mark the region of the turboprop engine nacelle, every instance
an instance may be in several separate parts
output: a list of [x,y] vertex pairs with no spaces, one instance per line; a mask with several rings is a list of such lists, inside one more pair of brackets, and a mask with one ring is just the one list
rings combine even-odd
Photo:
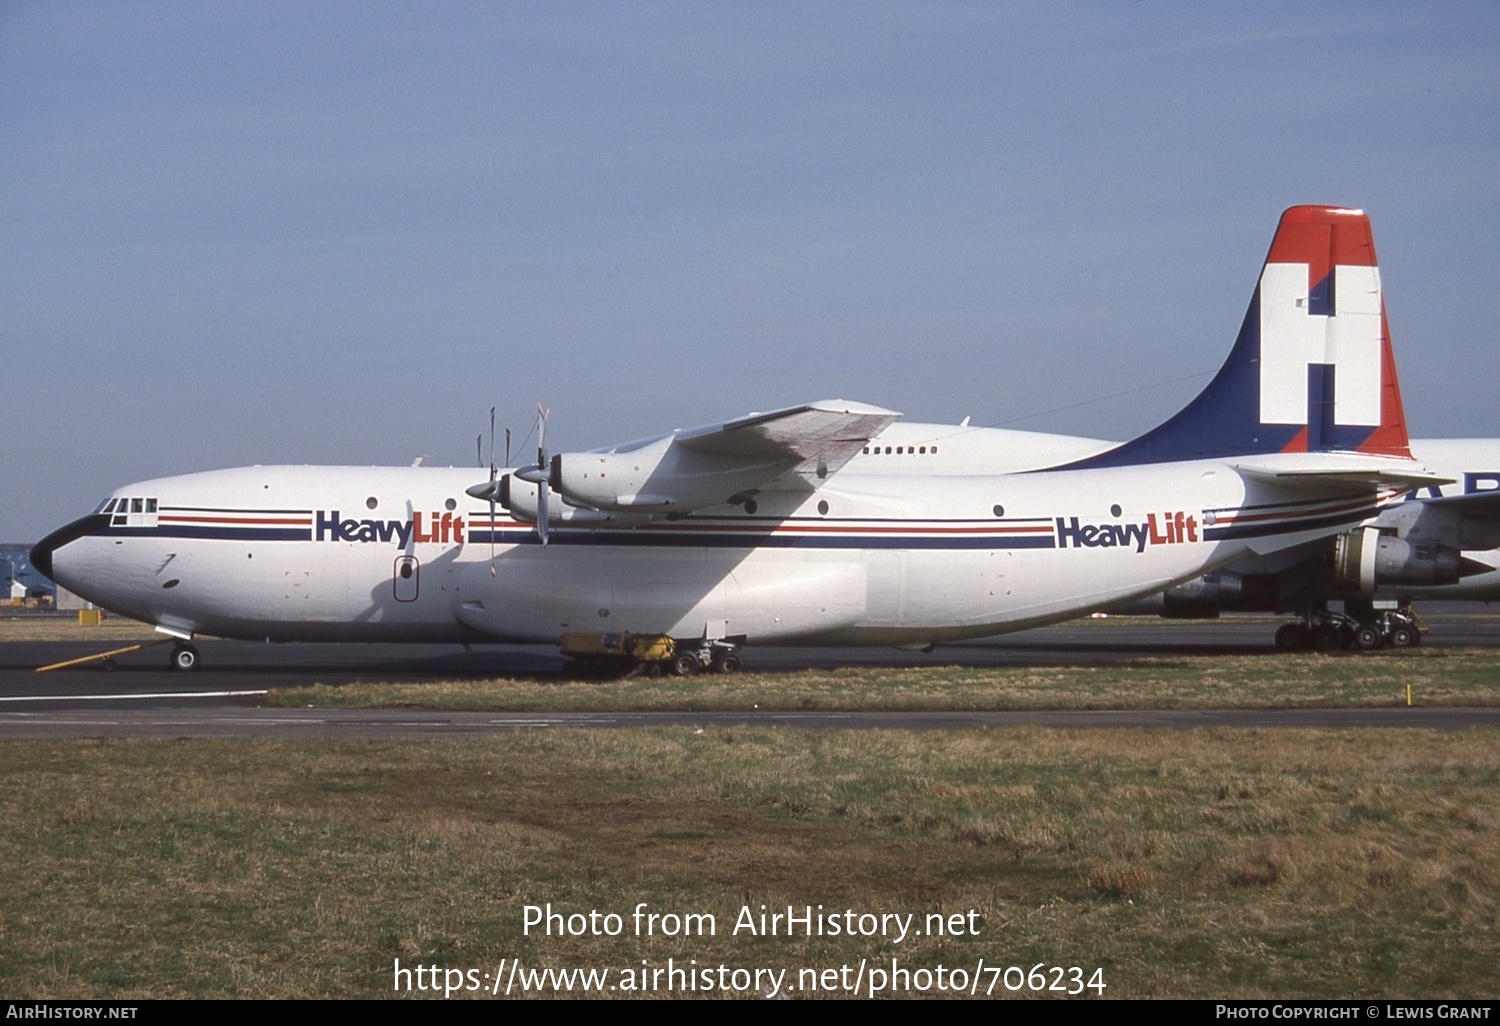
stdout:
[[[519,520],[536,523],[539,517],[538,485],[517,478],[514,473],[505,473],[498,478],[497,502]],[[559,518],[559,512],[549,506],[549,523],[556,523]]]
[[1400,585],[1444,585],[1457,583],[1462,575],[1464,560],[1459,549],[1431,540],[1393,537],[1372,526],[1348,532],[1335,540],[1334,563],[1339,587],[1366,595],[1372,594],[1377,586]]
[[[495,485],[496,502],[519,520],[535,524],[539,516],[539,484],[522,480],[513,473],[500,475]],[[590,509],[572,509],[557,503],[548,503],[548,525],[568,524],[579,526],[588,526],[608,524],[628,525],[636,519]]]
[[752,463],[688,449],[677,443],[672,435],[648,442],[607,451],[558,454],[551,459],[549,485],[571,505],[598,510],[629,512],[683,512],[737,501],[775,475],[796,465],[797,460]]

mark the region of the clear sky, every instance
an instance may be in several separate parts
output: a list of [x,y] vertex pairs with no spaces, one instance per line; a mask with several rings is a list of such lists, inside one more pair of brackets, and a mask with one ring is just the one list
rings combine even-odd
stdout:
[[1364,207],[1372,215],[1412,435],[1498,435],[1496,325],[1500,299],[1500,6],[1493,3],[642,3],[0,2],[0,340],[8,382],[0,456],[0,541],[33,541],[131,480],[248,463],[471,464],[492,404],[520,442],[543,400],[556,449],[579,449],[818,398],[843,397],[888,406],[915,418],[1124,437],[1146,430],[1188,400],[1229,350],[1281,209],[1305,201]]

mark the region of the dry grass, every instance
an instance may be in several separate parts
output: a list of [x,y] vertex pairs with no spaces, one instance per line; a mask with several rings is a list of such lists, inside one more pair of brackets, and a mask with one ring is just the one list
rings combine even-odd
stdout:
[[62,614],[49,615],[12,615],[0,616],[0,642],[77,641],[93,641],[136,640],[161,637],[149,625],[126,618],[109,615],[101,625],[80,625],[75,617]]
[[579,680],[532,678],[393,684],[374,683],[289,689],[271,693],[271,704],[325,707],[615,711],[624,710],[846,710],[968,710],[1208,708],[1312,708],[1405,705],[1408,684],[1417,705],[1488,706],[1500,705],[1500,673],[1496,673],[1494,651],[1485,649],[1423,648],[1398,652],[1285,655],[1156,657],[1055,666],[852,668],[785,673],[628,680]]
[[[533,965],[627,967],[696,957],[701,965],[823,967],[896,957],[906,966],[1057,963],[1102,968],[1110,997],[1495,997],[1500,991],[1498,922],[1500,733],[1395,731],[1056,731],[1020,729],[944,734],[683,729],[643,731],[538,731],[457,743],[318,743],[225,742],[28,744],[0,747],[0,863],[8,867],[0,909],[0,974],[11,997],[279,996],[364,997],[391,993],[393,960],[482,970],[516,956]],[[980,911],[980,937],[891,941],[728,936],[740,907],[824,905],[828,909],[925,913]],[[549,903],[560,910],[711,912],[719,918],[718,936],[695,939],[521,936],[523,906]]]

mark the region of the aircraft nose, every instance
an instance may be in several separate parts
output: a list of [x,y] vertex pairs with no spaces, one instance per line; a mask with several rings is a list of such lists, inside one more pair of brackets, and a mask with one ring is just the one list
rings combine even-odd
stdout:
[[50,579],[54,579],[53,556],[55,552],[108,520],[107,516],[91,515],[74,521],[52,532],[36,544],[30,551],[28,558],[32,565]]

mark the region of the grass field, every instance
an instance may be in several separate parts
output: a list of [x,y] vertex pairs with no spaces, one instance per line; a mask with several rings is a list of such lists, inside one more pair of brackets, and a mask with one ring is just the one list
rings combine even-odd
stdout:
[[1405,705],[1409,686],[1414,705],[1493,706],[1500,703],[1500,678],[1492,649],[1421,649],[1364,654],[1152,657],[1058,666],[855,668],[771,674],[704,675],[688,678],[577,681],[553,677],[393,684],[377,683],[289,689],[272,692],[267,702],[286,706],[527,710],[870,710],[951,710],[1367,707]]
[[96,625],[80,625],[76,618],[61,614],[45,615],[0,615],[0,643],[22,641],[93,641],[140,640],[160,637],[149,625],[122,617],[108,616],[103,623]]
[[[378,997],[397,994],[396,964],[440,973],[404,979],[468,995],[510,967],[609,970],[598,997],[668,966],[776,971],[792,997],[844,996],[859,967],[920,971],[904,983],[933,992],[937,967],[1010,997],[1005,967],[1080,967],[1083,997],[1500,997],[1500,731],[1339,730],[1059,731],[1031,728],[929,733],[667,728],[654,730],[538,730],[465,741],[319,742],[230,741],[19,743],[0,745],[0,990],[7,998]],[[1500,690],[1492,651],[1422,649],[1365,656],[1159,658],[1067,667],[871,669],[671,681],[579,682],[556,678],[391,686],[377,683],[284,692],[283,703],[504,708],[1040,708],[1401,704],[1410,683],[1419,704],[1494,704]],[[806,908],[964,923],[960,936],[768,937],[732,932],[741,913]],[[528,905],[565,915],[619,915],[619,935],[546,936],[524,928]],[[647,914],[714,916],[713,935],[637,936],[632,912],[643,903]],[[1073,987],[1069,974],[1029,978]]]
[[[395,963],[492,973],[504,958],[539,967],[630,969],[686,962],[791,971],[869,964],[915,968],[1054,965],[1102,970],[1105,997],[1492,997],[1500,993],[1496,894],[1500,884],[1500,734],[1492,731],[1055,731],[1018,729],[936,734],[669,729],[637,731],[535,731],[466,742],[229,742],[14,744],[0,747],[1,979],[8,997],[374,997],[393,993]],[[730,934],[742,906],[906,914],[977,912],[978,937],[769,938]],[[527,904],[567,913],[618,913],[626,925],[621,937],[524,935]],[[629,913],[641,902],[659,913],[715,915],[715,936],[635,937]]]

